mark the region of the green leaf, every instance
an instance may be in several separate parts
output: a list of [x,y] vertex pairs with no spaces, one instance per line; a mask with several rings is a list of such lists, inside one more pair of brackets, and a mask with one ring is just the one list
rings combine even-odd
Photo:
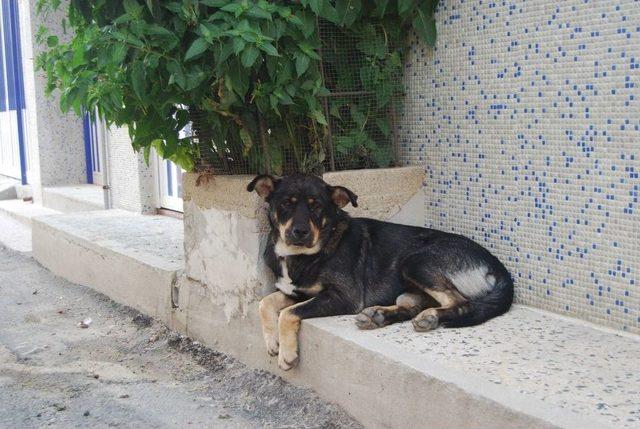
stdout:
[[244,67],[249,68],[254,64],[260,53],[258,49],[252,45],[248,45],[243,51],[241,57],[241,62]]
[[436,23],[433,17],[427,14],[422,7],[417,9],[417,13],[412,22],[413,27],[416,32],[430,47],[434,47],[436,43],[437,32],[436,27]]
[[248,91],[249,87],[249,80],[248,71],[240,66],[237,61],[232,61],[230,65],[229,69],[225,77],[225,83],[228,89],[238,94],[243,100],[246,95]]
[[234,44],[231,40],[227,40],[224,44],[220,44],[218,48],[216,61],[217,65],[219,65],[226,61],[229,56],[234,52]]
[[378,117],[376,120],[376,124],[381,132],[385,137],[389,137],[391,133],[391,128],[388,118]]
[[319,15],[321,11],[323,3],[327,3],[323,0],[309,0],[308,3],[309,6],[314,13],[314,14]]
[[211,7],[221,8],[225,6],[230,3],[230,0],[200,0],[200,3]]
[[57,46],[58,44],[58,37],[54,35],[47,37],[47,46],[51,48]]
[[280,56],[276,48],[269,42],[262,42],[264,43],[260,44],[259,48],[266,53],[271,56]]
[[286,20],[295,25],[300,26],[304,26],[304,22],[297,16],[292,14],[286,18]]
[[355,104],[351,105],[351,116],[358,126],[359,129],[364,129],[365,126],[367,121],[367,117],[360,111],[359,107]]
[[223,34],[223,32],[219,26],[206,22],[201,23],[199,28],[200,32],[207,42],[211,44],[214,40],[218,40]]
[[293,104],[293,101],[289,95],[281,90],[282,89],[277,89],[272,93],[279,99],[279,103],[284,105],[288,105]]
[[186,86],[186,78],[183,70],[180,64],[175,60],[173,60],[166,64],[167,71],[171,74],[169,81],[169,85],[174,82],[181,88],[184,89]]
[[310,58],[304,54],[300,53],[296,55],[296,60],[295,64],[297,76],[299,77],[303,75],[308,68],[310,63]]
[[237,2],[233,2],[228,4],[221,8],[221,10],[232,13],[237,17],[238,17],[244,12],[244,8],[241,3]]
[[111,57],[111,61],[115,63],[116,64],[120,64],[125,58],[128,51],[127,46],[122,44],[112,45]]
[[382,17],[385,15],[389,0],[376,0],[376,8],[375,13],[378,17]]
[[184,60],[187,61],[201,54],[206,50],[208,46],[207,42],[204,38],[200,37],[200,38],[195,39],[185,54]]
[[311,58],[316,60],[320,60],[320,57],[317,53],[312,46],[311,46],[305,41],[306,42],[299,43],[298,46],[302,52]]
[[353,136],[349,135],[345,135],[341,136],[337,136],[335,139],[336,143],[336,150],[340,153],[344,154],[348,154],[353,151],[353,150],[357,145],[357,141]]
[[[402,18],[406,18],[413,9],[415,5],[415,0],[398,0],[398,13]],[[422,1],[424,0],[420,0],[418,1]]]
[[235,55],[238,55],[244,49],[246,44],[244,40],[241,40],[243,39],[238,37],[233,39],[233,47]]
[[253,141],[251,135],[246,129],[247,128],[242,127],[239,131],[239,135],[243,143],[243,156],[248,156],[249,152],[253,146]]
[[145,68],[142,62],[138,61],[132,64],[131,71],[131,82],[135,95],[141,100],[146,100],[145,88],[146,90],[146,75]]
[[339,18],[338,23],[347,27],[351,27],[358,17],[362,6],[361,0],[337,0],[335,6],[336,12]]
[[320,0],[321,7],[320,8],[319,15],[320,17],[329,21],[335,24],[340,24],[340,18],[336,10],[332,5],[330,1],[324,0]]
[[310,117],[314,120],[322,125],[328,125],[327,121],[323,113],[319,110],[314,110],[310,112]]
[[314,15],[310,13],[305,13],[302,17],[303,24],[301,30],[305,38],[309,38],[313,34],[315,33],[316,29],[316,20]]
[[169,50],[173,49],[180,41],[176,35],[172,32],[161,26],[156,24],[152,24],[144,27],[144,33],[147,35],[153,36],[154,41],[157,41],[156,45],[162,46],[164,49]]
[[247,11],[247,15],[251,17],[263,19],[272,20],[272,14],[267,11],[257,6],[253,6]]
[[185,86],[185,90],[189,91],[197,87],[208,78],[208,75],[200,69],[193,72],[186,74],[185,78],[186,80]]
[[424,3],[426,3],[426,11],[428,16],[433,16],[436,10],[439,3],[439,0],[428,0]]

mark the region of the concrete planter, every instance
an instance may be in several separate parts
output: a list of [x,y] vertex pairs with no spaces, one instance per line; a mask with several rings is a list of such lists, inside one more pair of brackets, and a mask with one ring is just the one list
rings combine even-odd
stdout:
[[[261,260],[264,242],[264,234],[269,231],[266,219],[266,206],[256,194],[247,192],[246,187],[253,176],[213,176],[196,186],[197,173],[186,174],[184,181],[185,265],[185,274],[188,280],[198,282],[221,307],[222,313],[227,321],[247,315],[248,306],[269,291],[273,279]],[[420,224],[424,200],[421,188],[424,172],[420,167],[348,171],[325,174],[324,178],[329,184],[346,186],[359,195],[359,208],[348,207],[353,216],[361,216],[410,224]]]

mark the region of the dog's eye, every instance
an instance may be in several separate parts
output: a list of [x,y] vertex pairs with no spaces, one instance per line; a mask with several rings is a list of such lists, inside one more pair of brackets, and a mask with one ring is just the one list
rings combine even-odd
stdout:
[[281,204],[281,206],[286,207],[290,207],[296,203],[297,199],[294,197],[290,198],[288,198],[284,200]]

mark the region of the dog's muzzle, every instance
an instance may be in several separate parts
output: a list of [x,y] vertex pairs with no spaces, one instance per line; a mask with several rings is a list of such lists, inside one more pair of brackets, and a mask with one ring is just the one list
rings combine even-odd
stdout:
[[288,245],[291,245],[303,247],[312,247],[313,243],[312,244],[313,239],[310,228],[305,225],[293,225],[286,233],[286,241]]

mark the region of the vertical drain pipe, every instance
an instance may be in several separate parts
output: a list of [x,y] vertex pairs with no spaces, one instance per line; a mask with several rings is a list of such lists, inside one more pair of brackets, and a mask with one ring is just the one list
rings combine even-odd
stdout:
[[102,171],[104,207],[107,210],[112,209],[112,199],[110,183],[109,141],[109,134],[106,123],[99,115],[96,107],[95,114],[96,119],[99,123],[97,127],[99,135],[98,138],[98,143],[103,154],[102,157]]

